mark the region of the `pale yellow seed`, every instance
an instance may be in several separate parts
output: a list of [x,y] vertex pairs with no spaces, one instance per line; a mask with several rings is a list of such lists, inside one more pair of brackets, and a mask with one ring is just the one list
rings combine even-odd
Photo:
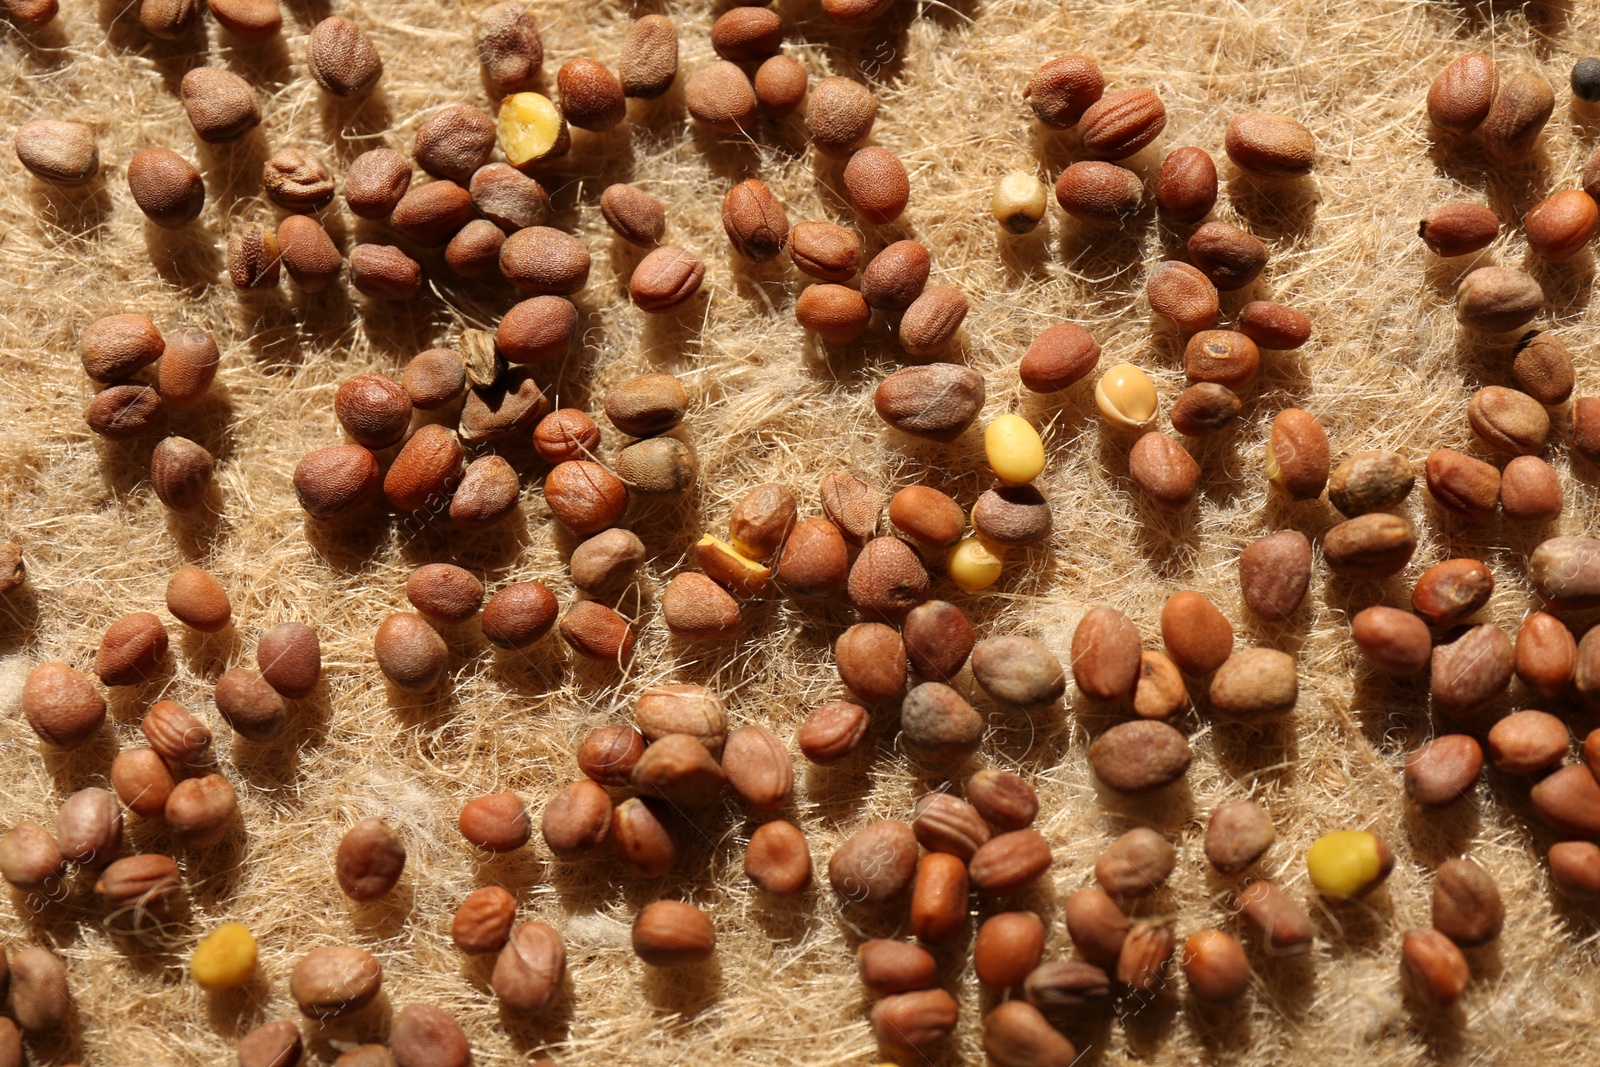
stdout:
[[1382,864],[1378,840],[1372,833],[1363,831],[1337,831],[1320,837],[1307,852],[1306,862],[1310,878],[1318,890],[1330,896],[1347,897],[1362,893],[1380,879]]
[[501,151],[512,166],[520,166],[565,153],[570,143],[570,137],[564,117],[552,101],[539,93],[525,92],[510,95],[503,100],[498,114],[497,139]]
[[985,449],[988,462],[997,477],[1009,487],[1029,483],[1042,472],[1045,465],[1045,453],[1043,444],[1037,432],[1025,419],[1013,414],[1004,414],[990,423],[985,432]]
[[1158,406],[1155,388],[1150,378],[1139,368],[1127,363],[1119,363],[1108,369],[1095,386],[1095,405],[1104,419],[1116,427],[1127,429],[1143,429],[1154,419]]
[[1288,491],[1284,483],[1283,473],[1277,459],[1274,447],[1269,440],[1266,446],[1264,466],[1266,475],[1270,483],[1281,490]]
[[1032,172],[1017,170],[1005,174],[996,185],[991,204],[993,216],[1008,232],[1019,234],[1031,232],[1043,217],[1047,206],[1047,189]]
[[191,971],[196,982],[207,990],[223,990],[235,987],[247,980],[255,969],[257,958],[257,943],[249,929],[241,924],[232,922],[221,925],[197,945],[191,958]]
[[977,535],[971,535],[958,542],[950,551],[947,558],[947,571],[953,583],[963,591],[974,592],[986,588],[999,579],[1003,569],[1004,557],[1002,548]]
[[771,568],[746,556],[731,545],[710,534],[703,534],[696,545],[697,549],[713,551],[735,573],[743,574],[749,578],[764,580],[771,577]]

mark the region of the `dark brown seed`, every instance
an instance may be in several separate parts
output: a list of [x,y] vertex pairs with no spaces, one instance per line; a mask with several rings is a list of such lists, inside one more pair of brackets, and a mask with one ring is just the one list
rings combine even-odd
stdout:
[[344,187],[346,201],[353,213],[366,219],[382,219],[388,216],[408,190],[412,176],[411,164],[401,155],[391,149],[381,148],[367,151],[356,157],[346,171]]
[[257,659],[262,678],[281,695],[289,699],[300,699],[310,695],[315,689],[320,678],[321,662],[320,642],[316,631],[303,623],[289,622],[273,626],[262,634],[258,642]]
[[1224,428],[1234,420],[1242,409],[1242,401],[1231,389],[1217,383],[1202,382],[1189,386],[1174,402],[1170,412],[1173,428],[1183,435],[1197,437],[1213,434]]
[[159,500],[171,510],[182,512],[196,511],[203,506],[214,473],[214,458],[205,448],[183,437],[167,437],[155,447],[151,460],[151,483]]
[[541,37],[534,21],[520,0],[495,4],[480,15],[475,33],[475,47],[481,63],[491,82],[503,90],[521,89],[534,83],[540,73],[544,55]]
[[929,277],[931,258],[923,245],[911,240],[900,240],[887,246],[871,260],[862,276],[861,294],[871,306],[890,311],[904,311],[920,296]]
[[96,394],[85,410],[85,421],[94,432],[110,440],[128,440],[149,432],[162,413],[162,398],[155,388],[141,384],[113,385]]
[[1381,513],[1371,513],[1340,523],[1328,530],[1323,539],[1324,556],[1332,570],[1373,578],[1385,577],[1399,572],[1408,564],[1416,548],[1416,533],[1410,522],[1402,517]]
[[1190,238],[1187,244],[1191,262],[1220,290],[1233,291],[1244,288],[1260,274],[1269,257],[1269,251],[1263,242],[1235,226],[1218,220],[1201,225]]
[[1255,935],[1262,951],[1271,956],[1298,955],[1308,951],[1314,935],[1309,917],[1301,905],[1271,883],[1258,880],[1238,895],[1238,913]]
[[359,292],[376,299],[389,300],[408,300],[420,293],[423,277],[421,264],[394,245],[363,243],[355,246],[350,253],[350,280]]
[[1560,695],[1572,681],[1576,668],[1578,656],[1577,642],[1567,626],[1550,614],[1540,611],[1531,613],[1524,619],[1515,640],[1515,670],[1519,678],[1538,696],[1551,698]]
[[1180,224],[1195,224],[1211,212],[1217,198],[1217,174],[1214,161],[1206,151],[1197,147],[1181,147],[1169,153],[1163,161],[1156,178],[1155,195],[1158,209],[1173,222]]
[[1038,799],[1033,787],[1018,775],[990,768],[979,772],[967,780],[966,790],[970,803],[986,820],[1005,831],[1024,829],[1032,824],[1038,812]]
[[1561,339],[1546,331],[1535,330],[1525,335],[1516,343],[1512,374],[1523,391],[1545,406],[1561,405],[1571,396],[1575,383],[1575,373],[1571,355]]
[[218,680],[214,693],[214,700],[222,716],[235,731],[245,738],[260,743],[269,742],[281,736],[286,728],[287,714],[282,698],[258,672],[236,668],[227,672]]
[[1077,960],[1058,960],[1041,964],[1026,976],[1023,985],[1023,997],[1059,1028],[1064,1028],[1103,1009],[1110,996],[1110,979],[1100,967]]
[[128,179],[130,191],[138,207],[151,221],[164,228],[179,229],[199,215],[205,204],[205,189],[201,174],[186,159],[167,148],[151,147],[142,150],[133,157],[128,166]]
[[1516,162],[1527,158],[1532,152],[1538,137],[1554,108],[1554,96],[1551,86],[1543,77],[1533,73],[1519,73],[1500,85],[1493,97],[1493,101],[1483,121],[1483,139],[1492,157],[1504,162]]
[[268,198],[279,207],[295,212],[319,211],[331,203],[334,193],[334,182],[323,163],[308,152],[293,148],[277,151],[263,166],[263,184]]
[[1101,98],[1104,88],[1104,77],[1092,59],[1078,54],[1051,59],[1039,67],[1025,87],[1022,95],[1042,123],[1054,129],[1067,129],[1077,124],[1087,109]]
[[972,887],[981,894],[1003,896],[1018,891],[1045,872],[1052,863],[1051,847],[1047,839],[1033,829],[1022,829],[1001,834],[980,845],[967,863]]

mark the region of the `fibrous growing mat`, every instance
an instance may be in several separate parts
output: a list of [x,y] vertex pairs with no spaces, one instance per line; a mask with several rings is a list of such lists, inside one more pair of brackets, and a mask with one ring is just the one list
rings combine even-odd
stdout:
[[[399,305],[353,292],[240,294],[226,281],[225,235],[240,222],[274,220],[258,176],[272,150],[303,146],[335,172],[375,145],[407,151],[419,120],[446,102],[495,107],[471,47],[480,2],[286,3],[282,38],[248,45],[215,26],[175,44],[146,37],[133,4],[69,0],[51,26],[0,43],[5,135],[38,116],[94,123],[103,173],[86,188],[54,189],[0,158],[0,538],[23,544],[31,578],[0,614],[0,824],[51,820],[62,798],[105,777],[154,698],[177,699],[216,729],[218,766],[240,792],[239,828],[216,848],[180,854],[186,901],[162,922],[103,917],[81,877],[50,898],[0,899],[0,942],[48,945],[65,958],[78,1011],[62,1035],[32,1044],[37,1063],[218,1064],[261,1021],[300,1017],[286,987],[293,962],[316,945],[353,942],[377,954],[386,976],[381,1005],[341,1024],[302,1022],[312,1063],[383,1034],[390,1007],[428,1000],[459,1018],[483,1067],[551,1055],[559,1064],[862,1064],[877,1061],[852,951],[865,936],[907,936],[903,908],[875,918],[843,909],[825,882],[793,902],[766,900],[742,875],[742,847],[757,822],[734,800],[676,825],[681,857],[670,876],[644,880],[612,858],[562,863],[540,843],[485,861],[462,840],[454,821],[467,798],[511,789],[535,812],[576,777],[575,746],[594,725],[628,721],[640,689],[661,681],[702,681],[726,694],[732,722],[770,725],[798,761],[790,818],[806,831],[819,869],[845,836],[944,784],[908,763],[882,715],[858,758],[831,769],[806,765],[791,740],[808,709],[843,693],[829,651],[853,612],[772,595],[746,604],[739,641],[697,648],[670,639],[655,603],[700,532],[722,533],[733,504],[759,482],[785,482],[814,516],[823,474],[848,468],[885,492],[923,481],[969,505],[990,482],[977,429],[943,447],[889,433],[871,407],[875,382],[907,360],[880,317],[858,344],[829,349],[805,335],[792,313],[803,279],[785,257],[755,268],[732,253],[719,221],[723,193],[758,175],[800,219],[859,225],[842,193],[841,166],[808,151],[800,118],[761,121],[748,137],[710,135],[687,120],[682,83],[712,56],[708,32],[720,3],[532,3],[546,45],[545,85],[564,60],[590,55],[611,66],[633,17],[664,10],[682,38],[679,84],[604,136],[575,131],[572,153],[540,174],[557,203],[552,224],[579,235],[593,255],[578,352],[540,376],[557,402],[596,411],[605,388],[649,369],[677,373],[689,388],[699,483],[679,501],[635,504],[627,519],[651,552],[641,582],[620,603],[640,634],[626,671],[580,662],[553,636],[526,654],[494,653],[474,623],[451,630],[448,683],[427,698],[386,687],[371,642],[416,565],[454,561],[497,586],[534,578],[573,601],[565,560],[573,545],[542,503],[539,463],[523,442],[500,449],[524,475],[519,513],[485,534],[383,513],[330,528],[307,521],[289,480],[301,455],[342,440],[331,403],[339,382],[492,325],[517,296],[506,284],[455,280],[431,252],[424,295]],[[1073,1039],[1104,1063],[1588,1063],[1600,1052],[1595,914],[1552,893],[1542,857],[1553,837],[1530,813],[1527,781],[1488,771],[1467,803],[1435,815],[1407,806],[1399,768],[1432,730],[1425,682],[1392,682],[1371,671],[1349,639],[1349,616],[1375,602],[1404,607],[1420,570],[1452,555],[1484,559],[1498,582],[1484,618],[1512,631],[1533,604],[1524,560],[1544,536],[1594,530],[1595,471],[1568,454],[1566,410],[1545,453],[1561,475],[1567,508],[1549,530],[1451,518],[1418,486],[1403,508],[1422,538],[1409,569],[1383,584],[1334,579],[1318,559],[1306,605],[1287,623],[1263,623],[1240,603],[1235,557],[1246,543],[1279,528],[1319,537],[1337,513],[1270,493],[1261,466],[1268,423],[1289,405],[1319,416],[1338,458],[1381,447],[1419,462],[1440,445],[1493,459],[1469,433],[1464,403],[1483,384],[1509,384],[1509,348],[1463,335],[1449,305],[1464,262],[1432,259],[1414,233],[1421,214],[1448,199],[1488,202],[1506,226],[1477,261],[1524,266],[1544,285],[1552,325],[1576,354],[1580,396],[1596,381],[1592,254],[1550,265],[1528,254],[1516,220],[1549,192],[1575,186],[1600,114],[1567,93],[1566,73],[1600,33],[1591,5],[1317,0],[900,3],[877,25],[843,30],[812,0],[777,0],[790,53],[811,72],[866,80],[882,105],[873,137],[907,164],[911,206],[893,226],[863,228],[869,252],[908,236],[932,250],[934,277],[972,300],[955,357],[984,373],[989,397],[979,422],[1017,411],[1042,431],[1055,532],[1045,545],[1012,554],[1000,583],[972,596],[935,582],[987,635],[1026,633],[1065,658],[1077,618],[1096,603],[1126,611],[1153,648],[1164,598],[1193,587],[1223,606],[1243,643],[1284,649],[1298,659],[1302,693],[1294,714],[1264,730],[1180,719],[1196,754],[1185,781],[1153,800],[1123,800],[1097,787],[1084,755],[1096,718],[1069,687],[1065,707],[1027,722],[974,695],[992,729],[973,765],[999,764],[1035,781],[1055,866],[1019,901],[1049,923],[1048,957],[1072,955],[1059,909],[1115,835],[1148,824],[1179,844],[1178,871],[1135,911],[1172,917],[1180,939],[1207,926],[1239,931],[1232,900],[1245,879],[1215,874],[1199,848],[1209,811],[1250,796],[1271,810],[1279,839],[1254,870],[1307,903],[1318,937],[1309,956],[1255,963],[1251,992],[1235,1007],[1201,1007],[1176,975],[1150,997],[1130,998]],[[1150,507],[1128,478],[1127,445],[1095,417],[1091,379],[1048,398],[1023,391],[1015,366],[1033,334],[1067,320],[1154,376],[1165,405],[1183,388],[1181,339],[1144,304],[1144,278],[1187,237],[1146,212],[1119,233],[1089,232],[1054,208],[1033,236],[1005,236],[987,211],[995,179],[1019,167],[1049,180],[1082,154],[1077,134],[1044,131],[1020,97],[1040,62],[1073,51],[1095,56],[1112,88],[1151,86],[1169,110],[1165,134],[1129,162],[1148,182],[1168,149],[1199,144],[1221,161],[1219,217],[1256,233],[1272,250],[1265,274],[1224,306],[1269,296],[1308,312],[1315,335],[1298,353],[1268,353],[1237,430],[1190,445],[1203,470],[1198,504],[1175,516]],[[224,353],[218,386],[204,406],[165,421],[218,456],[215,496],[197,516],[168,514],[147,480],[154,437],[112,444],[88,432],[77,336],[91,320],[125,310],[213,331]],[[169,619],[171,670],[149,686],[111,691],[111,722],[93,744],[65,756],[43,752],[18,710],[23,677],[47,658],[88,668],[106,624],[138,609]],[[1402,931],[1428,925],[1433,869],[1463,853],[1493,872],[1508,907],[1499,942],[1469,952],[1474,980],[1456,1010],[1430,1015],[1402,996],[1397,965]],[[1434,142],[1423,105],[1427,85],[1451,58],[1474,50],[1555,85],[1558,106],[1531,163],[1491,165],[1473,140]],[[450,916],[471,889],[498,883],[566,936],[570,980],[557,1008],[528,1018],[500,1010],[487,985],[490,959],[464,958],[449,940]],[[253,664],[256,634],[291,618],[320,631],[325,679],[278,744],[250,745],[217,721],[210,687],[228,666]],[[648,317],[626,300],[637,251],[613,238],[597,207],[601,189],[629,180],[667,202],[668,237],[706,260],[703,293],[675,314]],[[1236,171],[1220,151],[1226,121],[1246,108],[1295,115],[1315,133],[1318,162],[1308,178],[1266,184]],[[1328,905],[1308,885],[1303,854],[1318,835],[1349,826],[1377,831],[1399,857],[1387,885],[1360,902]],[[231,146],[197,144],[176,95],[181,74],[202,62],[229,66],[260,88],[265,121]],[[206,210],[178,234],[147,225],[127,191],[126,162],[146,145],[171,146],[205,173]],[[632,916],[660,896],[699,903],[718,926],[715,962],[685,971],[652,971],[629,950]],[[306,33],[330,12],[364,25],[385,62],[372,97],[334,101],[307,75]],[[335,885],[332,852],[346,827],[382,815],[410,849],[401,887],[374,905],[353,905]],[[207,996],[186,975],[193,944],[226,919],[247,923],[262,944],[258,977],[237,991]],[[233,627],[207,638],[170,621],[162,599],[168,575],[185,562],[205,566],[233,597]],[[934,1063],[980,1062],[981,993],[964,937],[940,955],[963,1022]],[[341,248],[377,231],[335,202],[327,225]],[[129,816],[129,851],[171,848],[161,826]],[[1560,705],[1579,738],[1596,724],[1592,713]],[[1482,725],[1532,699],[1516,686]]]

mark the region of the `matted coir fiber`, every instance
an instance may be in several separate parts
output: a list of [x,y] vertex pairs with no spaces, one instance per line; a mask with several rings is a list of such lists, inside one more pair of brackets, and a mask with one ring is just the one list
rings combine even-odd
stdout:
[[[742,877],[742,847],[755,823],[734,801],[678,825],[681,858],[670,877],[642,880],[613,859],[557,863],[540,842],[487,862],[461,840],[454,819],[468,797],[514,789],[537,811],[575,776],[574,747],[592,726],[628,719],[637,692],[660,680],[704,681],[727,695],[732,723],[766,722],[787,742],[810,707],[841,694],[829,647],[853,616],[844,602],[806,606],[777,594],[749,604],[740,641],[695,648],[671,640],[654,605],[691,544],[756,483],[785,482],[813,515],[822,474],[849,467],[886,492],[921,480],[970,503],[989,483],[977,430],[945,448],[887,433],[870,403],[876,381],[906,360],[882,320],[857,344],[829,351],[806,336],[792,314],[803,280],[786,259],[754,269],[731,253],[718,212],[731,182],[758,175],[803,219],[856,223],[841,193],[841,167],[806,150],[800,119],[761,122],[749,138],[712,136],[687,121],[681,83],[711,56],[712,3],[535,2],[549,87],[561,62],[587,55],[613,66],[631,18],[665,9],[682,35],[680,83],[606,136],[575,132],[572,154],[546,172],[561,225],[592,250],[581,351],[546,375],[554,398],[595,410],[605,387],[650,369],[680,374],[694,399],[686,426],[702,462],[698,487],[676,503],[636,503],[628,519],[652,553],[636,594],[621,600],[641,639],[625,673],[576,661],[555,636],[526,655],[494,654],[474,623],[452,630],[449,681],[426,699],[389,689],[372,660],[371,637],[420,563],[456,561],[498,585],[537,578],[570,603],[566,537],[543,506],[531,448],[504,448],[526,482],[518,516],[481,535],[385,514],[327,529],[306,521],[289,482],[299,457],[342,438],[331,407],[337,383],[492,324],[517,296],[507,285],[457,281],[431,253],[428,291],[407,305],[372,302],[353,292],[238,294],[222,263],[230,226],[275,218],[259,187],[262,161],[283,146],[311,149],[336,172],[374,145],[408,150],[418,121],[445,102],[494,107],[471,47],[481,1],[288,2],[282,38],[250,46],[216,27],[176,45],[147,39],[127,4],[68,0],[52,26],[0,44],[5,141],[24,120],[58,116],[96,125],[103,174],[85,190],[54,190],[0,157],[0,536],[24,544],[31,578],[0,616],[0,822],[49,821],[64,796],[99,783],[158,695],[178,700],[216,728],[219,767],[240,789],[239,829],[217,848],[181,855],[187,902],[165,921],[104,920],[81,877],[56,900],[0,899],[0,941],[49,945],[66,959],[78,1011],[64,1035],[31,1045],[38,1063],[226,1064],[240,1035],[270,1018],[301,1019],[286,989],[292,964],[311,947],[348,941],[375,952],[387,975],[380,1005],[338,1025],[302,1021],[311,1063],[383,1034],[392,1008],[429,1000],[462,1021],[481,1067],[551,1056],[560,1064],[865,1064],[877,1061],[852,951],[864,936],[908,936],[903,917],[845,914],[826,884],[787,904],[764,899]],[[986,375],[985,419],[1015,410],[1043,431],[1056,532],[977,596],[936,583],[990,634],[1030,634],[1065,658],[1075,622],[1094,603],[1122,609],[1157,648],[1159,607],[1171,592],[1192,586],[1224,606],[1243,643],[1286,649],[1299,659],[1302,699],[1283,723],[1256,731],[1183,719],[1197,755],[1185,781],[1157,800],[1124,801],[1097,788],[1084,756],[1096,720],[1077,701],[1028,723],[977,699],[993,728],[974,763],[1016,768],[1037,782],[1055,866],[1019,903],[1048,919],[1050,956],[1071,954],[1059,908],[1115,834],[1149,824],[1179,843],[1179,869],[1136,913],[1171,915],[1179,933],[1240,926],[1230,907],[1243,879],[1215,875],[1199,848],[1208,812],[1246,795],[1271,809],[1279,839],[1255,869],[1307,903],[1318,934],[1309,956],[1257,964],[1250,994],[1235,1008],[1200,1007],[1179,978],[1072,1037],[1100,1063],[1579,1064],[1600,1056],[1595,914],[1551,894],[1524,781],[1488,772],[1470,801],[1439,815],[1407,807],[1400,764],[1431,731],[1425,682],[1390,683],[1367,668],[1348,637],[1350,615],[1373,602],[1404,606],[1423,567],[1458,554],[1488,561],[1498,582],[1485,618],[1512,630],[1532,605],[1523,560],[1542,537],[1595,529],[1596,472],[1568,455],[1566,410],[1547,452],[1567,492],[1564,516],[1547,531],[1450,518],[1418,487],[1403,509],[1423,536],[1412,566],[1385,584],[1333,580],[1319,560],[1306,606],[1287,624],[1263,624],[1241,606],[1234,559],[1244,544],[1276,528],[1318,535],[1337,518],[1325,501],[1291,504],[1268,493],[1261,462],[1269,419],[1294,404],[1322,419],[1338,457],[1382,447],[1419,461],[1438,445],[1482,455],[1463,413],[1473,389],[1510,380],[1507,345],[1475,342],[1456,327],[1450,297],[1466,262],[1433,260],[1414,235],[1419,216],[1445,200],[1488,201],[1508,225],[1480,261],[1524,266],[1541,280],[1586,392],[1597,380],[1591,253],[1552,266],[1529,256],[1516,220],[1543,195],[1575,185],[1600,117],[1565,89],[1570,64],[1600,37],[1600,11],[1583,3],[1504,5],[1358,0],[899,3],[882,24],[848,32],[826,21],[816,0],[778,0],[790,52],[811,72],[868,79],[882,104],[873,139],[905,160],[913,195],[903,219],[864,231],[869,249],[912,236],[973,303],[955,356]],[[1015,367],[1031,336],[1056,321],[1082,323],[1116,360],[1146,367],[1168,404],[1183,387],[1179,336],[1148,313],[1143,279],[1186,238],[1147,214],[1119,234],[1088,232],[1056,210],[1032,237],[1005,237],[987,213],[993,182],[1014,167],[1051,179],[1082,152],[1076,134],[1044,132],[1020,98],[1040,62],[1070,51],[1095,56],[1112,87],[1152,86],[1169,108],[1165,134],[1130,162],[1148,181],[1166,150],[1195,143],[1222,161],[1218,217],[1246,226],[1272,248],[1264,276],[1225,305],[1271,296],[1309,312],[1316,334],[1298,353],[1269,353],[1236,431],[1191,445],[1204,470],[1198,505],[1175,517],[1149,507],[1127,477],[1126,448],[1094,415],[1090,380],[1052,398],[1025,393]],[[225,359],[210,401],[163,424],[218,454],[215,496],[195,518],[168,514],[146,477],[154,439],[109,444],[88,432],[77,336],[95,317],[130,310],[215,332]],[[172,622],[171,672],[144,688],[112,692],[112,721],[93,745],[65,756],[42,752],[17,707],[28,667],[55,657],[87,669],[105,625],[135,609],[162,614],[167,576],[187,561],[210,569],[233,597],[233,627],[207,639]],[[1426,86],[1451,57],[1475,49],[1551,80],[1559,102],[1533,161],[1490,166],[1474,142],[1435,143],[1423,110]],[[1396,968],[1402,931],[1428,925],[1433,868],[1463,853],[1492,871],[1508,905],[1504,936],[1470,955],[1474,982],[1457,1010],[1430,1016],[1402,997]],[[470,889],[493,882],[565,933],[569,986],[552,1012],[525,1018],[501,1011],[487,987],[490,960],[464,958],[449,941],[449,918]],[[231,664],[253,665],[256,634],[288,618],[320,630],[326,679],[279,743],[257,747],[230,736],[210,705],[210,685]],[[939,786],[898,753],[887,715],[858,759],[828,770],[798,762],[791,817],[808,834],[819,869],[843,837]],[[640,253],[610,236],[596,204],[604,186],[631,180],[668,203],[668,236],[707,261],[703,293],[675,314],[651,318],[627,303],[625,282]],[[1319,159],[1308,179],[1267,184],[1238,173],[1220,152],[1225,122],[1244,108],[1291,113],[1316,133]],[[1399,856],[1388,884],[1363,901],[1328,906],[1308,886],[1302,857],[1317,835],[1345,826],[1376,830]],[[204,62],[227,65],[260,87],[265,121],[239,144],[198,145],[176,97],[182,72]],[[127,160],[153,143],[195,159],[207,178],[205,213],[177,235],[146,225],[126,187]],[[663,895],[697,902],[717,921],[715,962],[685,971],[650,971],[629,950],[631,917]],[[384,78],[370,99],[332,101],[305,70],[306,32],[330,12],[357,19],[383,54]],[[410,848],[401,887],[373,906],[346,901],[331,875],[338,836],[365,816],[386,817]],[[244,921],[261,942],[259,977],[238,991],[206,996],[185,975],[192,945],[223,920]],[[940,955],[963,1022],[935,1063],[981,1062],[979,992],[965,939]],[[375,231],[336,203],[328,225],[342,248]],[[129,817],[128,849],[168,850],[162,827]],[[1530,699],[1516,688],[1477,729]],[[1562,707],[1580,737],[1594,716]]]

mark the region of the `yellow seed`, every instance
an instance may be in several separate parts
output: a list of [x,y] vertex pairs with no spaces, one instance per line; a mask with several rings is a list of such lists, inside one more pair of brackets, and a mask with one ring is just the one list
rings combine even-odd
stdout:
[[1047,192],[1043,183],[1031,171],[1015,170],[1004,175],[996,185],[991,204],[993,216],[1009,232],[1019,234],[1032,232],[1046,212]]
[[508,162],[517,167],[565,153],[570,145],[570,135],[564,117],[551,100],[539,93],[525,92],[510,95],[503,100],[498,114],[497,141]]
[[1270,439],[1266,446],[1265,459],[1264,463],[1266,476],[1271,484],[1284,491],[1288,491],[1283,481],[1283,475]]
[[1003,568],[1004,557],[1002,548],[977,535],[971,535],[958,542],[950,551],[947,558],[947,571],[952,581],[962,590],[972,592],[986,588],[999,579]]
[[1392,853],[1377,836],[1367,831],[1347,831],[1332,832],[1318,839],[1307,852],[1306,863],[1311,880],[1318,890],[1330,896],[1347,897],[1362,895],[1382,882],[1392,868],[1394,860]]
[[985,430],[985,447],[988,463],[999,479],[1008,486],[1017,486],[1031,481],[1041,473],[1045,464],[1045,451],[1039,435],[1025,419],[1013,414],[998,416]]
[[1148,376],[1138,367],[1125,363],[1119,363],[1108,369],[1095,386],[1096,406],[1103,418],[1116,427],[1127,429],[1142,429],[1152,421],[1157,411],[1157,398],[1154,385]]
[[241,924],[232,922],[221,925],[197,945],[191,958],[191,971],[197,983],[207,990],[223,990],[235,987],[247,980],[254,970],[257,958],[257,943],[249,929]]

